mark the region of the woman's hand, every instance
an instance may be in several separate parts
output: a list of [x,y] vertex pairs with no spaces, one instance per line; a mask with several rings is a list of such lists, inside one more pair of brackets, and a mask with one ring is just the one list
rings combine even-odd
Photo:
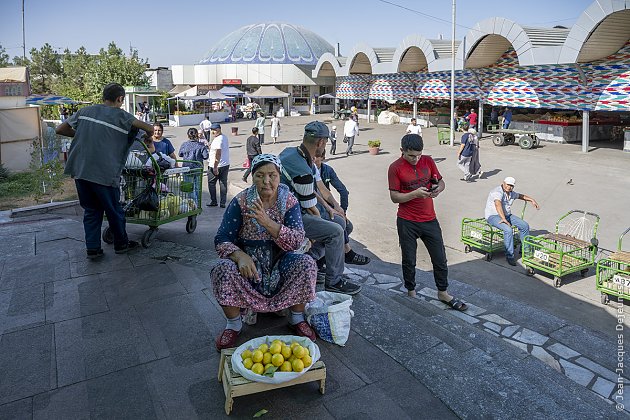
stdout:
[[259,275],[256,268],[255,264],[253,260],[249,255],[244,252],[238,252],[238,254],[234,256],[235,263],[236,263],[239,271],[242,276],[248,279],[256,281],[259,280]]
[[258,221],[261,226],[266,227],[268,226],[270,222],[273,222],[266,212],[263,205],[262,201],[258,197],[253,203],[252,207],[250,209],[249,213],[249,217],[250,217]]

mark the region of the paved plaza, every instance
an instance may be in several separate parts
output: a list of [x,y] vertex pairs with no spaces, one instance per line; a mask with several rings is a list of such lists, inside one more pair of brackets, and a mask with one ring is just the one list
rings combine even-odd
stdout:
[[[436,200],[436,209],[445,237],[450,273],[450,291],[470,304],[466,314],[450,310],[437,300],[430,262],[423,247],[419,247],[418,297],[407,298],[401,283],[400,255],[395,228],[396,207],[389,199],[386,176],[388,165],[399,156],[399,141],[405,125],[383,126],[362,121],[354,156],[331,156],[329,161],[350,190],[349,218],[354,222],[353,248],[371,256],[374,262],[356,269],[349,266],[348,275],[365,286],[353,301],[352,332],[345,348],[318,341],[327,370],[326,394],[320,395],[315,382],[235,399],[232,418],[248,418],[261,409],[269,410],[265,418],[597,418],[626,418],[630,409],[630,394],[616,394],[619,382],[628,386],[630,359],[625,352],[618,357],[618,335],[625,337],[630,320],[616,318],[629,307],[623,302],[603,306],[595,286],[595,272],[568,275],[558,289],[546,275],[526,276],[523,266],[510,267],[500,252],[488,263],[479,252],[465,253],[459,236],[462,217],[482,217],[486,196],[506,175],[517,178],[516,190],[536,198],[542,209],[526,209],[525,217],[535,234],[553,230],[557,219],[571,209],[587,210],[601,215],[598,236],[603,256],[616,247],[619,234],[628,227],[630,156],[606,143],[593,143],[591,153],[581,154],[579,145],[544,144],[540,149],[522,150],[518,146],[494,147],[488,139],[481,140],[482,179],[466,184],[456,166],[456,148],[437,144],[436,128],[424,129],[425,153],[435,158],[447,188]],[[0,213],[0,419],[79,418],[225,418],[223,388],[217,380],[219,357],[212,340],[225,327],[223,313],[213,297],[208,270],[216,258],[212,241],[224,210],[204,207],[196,232],[187,235],[184,220],[163,225],[151,247],[116,256],[108,245],[102,261],[86,262],[80,207],[71,205],[44,211]],[[231,142],[230,196],[246,186],[241,181],[245,139],[254,122],[243,121],[223,126]],[[263,151],[274,153],[299,143],[304,124],[316,117],[284,118],[279,145],[263,144]],[[259,315],[257,326],[246,326],[239,342],[265,334],[286,334],[286,319],[270,315]],[[168,128],[166,132],[178,150],[188,127]],[[367,154],[367,140],[381,139],[383,152],[376,156]],[[131,239],[140,238],[145,227],[128,225]],[[239,136],[230,135],[232,125],[239,126]],[[345,145],[339,140],[337,147],[341,153]],[[317,118],[330,123],[328,114]],[[339,132],[344,123],[334,120]]]

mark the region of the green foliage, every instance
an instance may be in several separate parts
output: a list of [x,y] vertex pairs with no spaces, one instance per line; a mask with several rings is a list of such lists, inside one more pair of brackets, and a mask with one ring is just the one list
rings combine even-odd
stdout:
[[30,172],[22,172],[20,173],[10,174],[5,178],[0,178],[0,197],[17,197],[31,194],[33,186],[32,175]]
[[371,148],[376,147],[380,147],[381,145],[381,141],[379,140],[371,140],[369,141],[368,142],[368,147]]
[[53,93],[52,87],[56,79],[61,75],[62,71],[59,54],[53,50],[52,46],[46,43],[38,50],[33,47],[30,51],[31,58],[30,67],[31,86],[33,93],[42,94],[46,94]]
[[45,197],[51,197],[56,194],[63,193],[63,181],[65,177],[63,164],[57,159],[52,159],[45,163],[43,163],[41,148],[38,140],[34,140],[32,144],[31,161],[30,165],[31,173],[29,191],[36,202],[41,201]]
[[4,167],[2,163],[0,163],[0,181],[5,180],[9,177],[10,173],[8,169]]
[[10,58],[8,54],[6,52],[5,48],[0,45],[0,67],[6,67],[10,65]]

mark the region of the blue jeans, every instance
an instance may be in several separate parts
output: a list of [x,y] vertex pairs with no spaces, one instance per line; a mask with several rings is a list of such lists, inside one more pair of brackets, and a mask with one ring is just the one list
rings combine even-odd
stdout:
[[524,221],[516,216],[512,215],[506,216],[506,219],[511,225],[507,225],[501,222],[500,216],[496,215],[492,215],[487,220],[490,225],[502,230],[504,239],[505,253],[507,258],[514,258],[514,242],[512,225],[518,228],[520,237],[522,243],[524,243],[525,236],[529,235],[529,225]]
[[118,187],[107,186],[80,179],[75,179],[75,183],[81,207],[84,209],[84,216],[83,221],[85,234],[86,248],[89,250],[96,250],[101,248],[101,230],[103,219],[103,213],[107,215],[108,223],[114,238],[114,244],[115,248],[124,247],[128,242],[126,227],[125,214],[120,202],[120,191]]

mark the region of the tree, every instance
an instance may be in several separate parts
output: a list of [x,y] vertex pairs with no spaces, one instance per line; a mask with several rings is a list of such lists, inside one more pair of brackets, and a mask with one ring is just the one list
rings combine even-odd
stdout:
[[30,72],[31,78],[31,85],[33,93],[42,94],[51,93],[52,85],[56,78],[60,76],[62,71],[60,61],[59,54],[54,51],[51,45],[45,43],[43,47],[39,50],[32,48],[30,52],[31,58]]
[[60,76],[53,84],[53,91],[58,94],[78,100],[87,100],[88,96],[86,89],[86,75],[90,70],[93,57],[89,55],[84,47],[80,47],[74,54],[70,50],[66,49],[61,57],[60,62],[62,70]]
[[10,58],[8,54],[6,52],[5,48],[0,45],[0,67],[6,67],[10,65]]

